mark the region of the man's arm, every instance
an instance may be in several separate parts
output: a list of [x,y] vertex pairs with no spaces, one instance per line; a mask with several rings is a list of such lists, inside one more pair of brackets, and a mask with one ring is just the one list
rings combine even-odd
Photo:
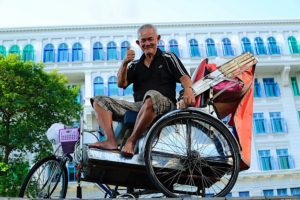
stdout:
[[117,81],[118,87],[124,88],[128,85],[127,78],[127,67],[128,63],[132,61],[133,59],[134,61],[135,54],[134,50],[132,50],[128,49],[126,53],[126,56],[122,63],[117,75]]
[[184,104],[186,105],[182,107],[193,106],[195,105],[195,99],[194,92],[192,88],[192,82],[189,76],[187,75],[183,75],[180,79],[180,81],[184,90],[183,96],[182,96]]

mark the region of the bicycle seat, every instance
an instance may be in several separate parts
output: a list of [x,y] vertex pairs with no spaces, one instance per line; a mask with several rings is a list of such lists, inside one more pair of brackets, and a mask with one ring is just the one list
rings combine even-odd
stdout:
[[122,120],[120,120],[116,128],[115,129],[115,136],[119,144],[123,143],[125,138],[123,137],[128,137],[128,133],[125,132],[129,131],[131,132],[134,126],[137,116],[138,112],[133,111],[129,110],[127,110]]
[[125,114],[123,120],[124,125],[129,127],[133,127],[135,123],[138,113],[139,112],[128,110]]

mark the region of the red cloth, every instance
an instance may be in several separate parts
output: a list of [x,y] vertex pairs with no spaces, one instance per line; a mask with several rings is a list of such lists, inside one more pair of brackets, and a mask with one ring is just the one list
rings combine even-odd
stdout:
[[[251,154],[252,132],[252,125],[253,103],[253,85],[255,66],[253,66],[248,69],[239,75],[234,79],[239,80],[245,85],[238,85],[233,88],[228,89],[218,96],[214,101],[214,106],[218,114],[221,119],[229,115],[232,116],[229,125],[234,126],[236,129],[238,138],[241,148],[241,158],[240,169],[244,170],[249,168],[251,163]],[[217,69],[215,64],[207,64],[208,60],[204,59],[194,73],[195,74],[192,78],[192,81],[195,82],[203,77],[209,73]],[[196,103],[195,108],[200,106],[208,99],[207,94],[204,93],[196,97]],[[230,82],[223,81],[214,87],[214,95],[223,88],[227,86]]]

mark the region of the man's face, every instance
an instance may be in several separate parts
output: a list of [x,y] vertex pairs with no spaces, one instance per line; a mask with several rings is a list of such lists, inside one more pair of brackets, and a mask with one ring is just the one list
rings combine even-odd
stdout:
[[144,52],[146,56],[149,55],[155,55],[157,49],[157,45],[160,37],[152,28],[145,28],[140,31],[139,38],[136,42],[140,47],[143,52]]

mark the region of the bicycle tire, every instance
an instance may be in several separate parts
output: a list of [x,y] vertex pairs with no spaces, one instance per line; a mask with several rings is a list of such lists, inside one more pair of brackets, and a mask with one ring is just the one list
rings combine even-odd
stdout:
[[33,199],[49,199],[47,198],[56,199],[61,199],[66,197],[67,190],[68,184],[68,177],[67,170],[65,164],[61,165],[61,160],[52,155],[43,159],[39,161],[35,164],[33,166],[30,170],[23,183],[20,190],[19,197],[23,197]]
[[161,118],[150,130],[146,139],[144,159],[148,176],[159,191],[163,192],[166,196],[171,197],[199,196],[204,197],[218,197],[225,196],[233,187],[238,177],[240,160],[239,146],[236,140],[228,129],[222,122],[206,113],[192,109],[180,111],[174,111]]

